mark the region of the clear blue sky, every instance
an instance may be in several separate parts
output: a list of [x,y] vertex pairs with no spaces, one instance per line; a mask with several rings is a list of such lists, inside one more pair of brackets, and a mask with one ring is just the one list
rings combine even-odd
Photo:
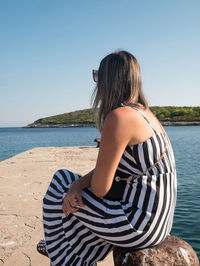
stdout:
[[187,106],[200,106],[200,100],[200,19],[200,0],[169,0],[163,1],[157,0],[68,0],[31,0],[1,0],[0,5],[0,126],[24,126],[40,118],[86,108],[90,108],[90,100],[94,85],[91,74],[92,70],[98,68],[100,61],[105,55],[118,49],[124,49],[134,54],[138,60],[141,66],[144,88],[150,105],[164,106],[168,105]]

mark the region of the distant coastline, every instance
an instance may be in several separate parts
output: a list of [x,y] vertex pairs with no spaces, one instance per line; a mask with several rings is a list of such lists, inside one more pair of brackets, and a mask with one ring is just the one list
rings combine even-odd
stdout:
[[[26,126],[23,128],[64,128],[87,127],[95,127],[95,123],[94,114],[92,109],[83,109],[85,110],[80,110],[68,113],[61,114],[49,117],[41,118]],[[188,107],[184,106],[185,107],[175,106],[161,106],[163,107],[155,106],[149,107],[153,113],[161,122],[163,126],[191,126],[200,125],[200,106],[192,107],[193,106]]]
[[[36,123],[32,123],[22,128],[70,128],[87,127],[96,127],[95,123],[81,123],[63,124],[48,124]],[[160,121],[163,126],[200,126],[200,121]]]
[[51,124],[37,123],[34,123],[30,124],[22,128],[69,128],[86,127],[95,127],[95,123],[77,123],[63,124],[59,124],[55,123],[57,124],[49,123]]

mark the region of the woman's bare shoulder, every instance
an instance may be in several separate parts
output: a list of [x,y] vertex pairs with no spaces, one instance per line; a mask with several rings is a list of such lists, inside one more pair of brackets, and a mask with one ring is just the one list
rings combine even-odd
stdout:
[[139,117],[140,120],[140,116],[141,116],[138,111],[132,108],[128,107],[119,107],[113,110],[108,114],[106,118],[106,122],[112,123],[115,122],[123,122],[121,123],[130,122],[137,122]]
[[[140,131],[144,122],[142,117],[138,111],[130,108],[128,107],[119,107],[114,110],[108,114],[105,120],[103,128],[103,135],[107,137],[107,135],[111,139],[116,137],[118,140],[126,142],[126,144],[130,144],[135,143],[138,141],[138,136],[140,135]],[[139,141],[141,140],[140,138]]]

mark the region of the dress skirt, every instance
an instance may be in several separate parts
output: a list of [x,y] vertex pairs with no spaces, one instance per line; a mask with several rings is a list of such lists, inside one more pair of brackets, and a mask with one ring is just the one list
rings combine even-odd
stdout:
[[[80,178],[78,174],[63,169],[57,171],[54,175],[43,200],[43,221],[46,246],[47,250],[52,266],[79,266],[96,265],[96,262],[104,259],[115,245],[136,249],[154,245],[162,241],[168,234],[171,229],[171,224],[170,213],[171,203],[164,202],[165,194],[161,195],[161,190],[164,185],[164,178],[155,176],[143,177],[133,183],[127,184],[124,195],[123,200],[110,200],[103,197],[98,197],[94,195],[89,187],[84,189],[82,192],[83,201],[86,206],[80,207],[78,212],[70,214],[66,217],[62,210],[63,199],[67,193],[72,182]],[[140,183],[142,182],[146,182],[146,191]],[[166,194],[170,195],[170,191],[166,189]],[[129,193],[130,186],[132,193]],[[151,190],[153,186],[155,191]]]

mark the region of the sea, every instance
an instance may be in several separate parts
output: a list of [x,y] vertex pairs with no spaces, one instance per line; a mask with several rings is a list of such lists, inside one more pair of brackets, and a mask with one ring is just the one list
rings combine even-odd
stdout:
[[[171,235],[177,236],[188,242],[194,249],[200,259],[200,126],[167,126],[165,129],[171,141],[174,151],[177,169],[178,181],[178,187],[177,202],[175,212],[173,227],[171,233]],[[96,128],[27,128],[12,127],[8,128],[0,128],[0,162],[21,152],[37,147],[47,147],[51,146],[55,147],[78,146],[96,146],[94,139],[100,137],[100,135]]]

